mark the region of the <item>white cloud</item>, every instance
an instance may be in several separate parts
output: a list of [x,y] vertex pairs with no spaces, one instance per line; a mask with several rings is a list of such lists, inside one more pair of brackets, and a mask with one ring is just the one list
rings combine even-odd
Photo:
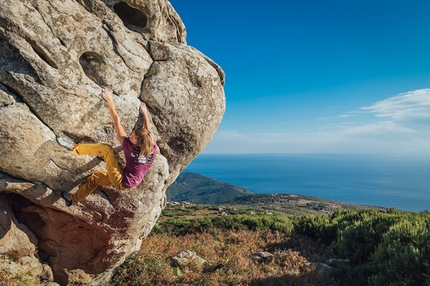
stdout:
[[430,153],[430,133],[422,134],[416,131],[402,126],[390,121],[384,121],[370,124],[352,127],[346,127],[337,131],[327,132],[303,133],[292,134],[290,133],[266,133],[240,134],[234,131],[235,137],[225,137],[229,132],[222,131],[217,133],[214,138],[205,149],[205,153],[400,153],[419,152]]
[[243,135],[241,134],[236,130],[219,130],[218,135],[220,138],[224,139],[239,138],[243,138]]
[[[324,121],[324,125],[313,126],[312,132],[303,132],[289,133],[285,132],[259,133],[245,133],[238,130],[219,130],[204,152],[209,153],[346,153],[387,153],[391,152],[402,153],[416,152],[421,153],[430,153],[430,120],[430,89],[422,89],[400,94],[378,102],[372,105],[360,108],[337,117],[317,118],[320,122]],[[354,116],[354,122],[349,118]]]
[[422,89],[403,93],[398,95],[378,102],[370,106],[360,108],[360,110],[367,111],[374,113],[378,117],[386,117],[398,120],[400,119],[417,118],[430,118],[430,89]]
[[368,134],[374,134],[383,135],[387,133],[397,133],[395,134],[406,133],[410,134],[412,133],[416,133],[417,131],[410,128],[399,125],[392,121],[382,121],[374,123],[358,126],[350,127],[345,129],[340,133],[347,135],[355,135],[353,136]]
[[343,118],[354,117],[358,116],[358,114],[354,114],[350,113],[351,114],[343,114],[338,116],[339,118]]

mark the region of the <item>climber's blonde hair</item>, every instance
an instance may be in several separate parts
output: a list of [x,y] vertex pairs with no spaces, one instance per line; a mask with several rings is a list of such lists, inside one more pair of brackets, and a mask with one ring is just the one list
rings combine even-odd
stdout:
[[153,151],[153,138],[151,133],[146,127],[135,128],[134,131],[137,140],[137,144],[140,148],[140,156],[146,156],[150,155]]

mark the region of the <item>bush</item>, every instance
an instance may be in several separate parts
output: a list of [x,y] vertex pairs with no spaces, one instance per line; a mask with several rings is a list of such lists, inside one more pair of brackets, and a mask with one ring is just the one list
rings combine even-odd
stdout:
[[307,215],[302,217],[297,218],[294,223],[294,231],[298,234],[304,235],[327,244],[329,244],[336,239],[336,229],[332,223],[330,217],[327,215]]
[[236,230],[242,230],[265,231],[263,230],[279,231],[285,233],[290,233],[293,229],[293,223],[288,217],[279,215],[229,215],[227,216],[212,216],[200,218],[179,218],[169,219],[163,222],[157,222],[157,223],[152,232],[158,234],[167,232],[176,235],[181,235],[205,232],[215,227],[220,229],[227,230],[235,229]]
[[375,249],[382,240],[382,235],[394,224],[399,220],[398,215],[388,214],[381,211],[369,210],[346,213],[343,221],[339,216],[337,224],[338,228],[337,239],[331,244],[330,249],[332,249],[335,255],[342,257],[348,257],[353,265],[359,265],[367,262]]
[[371,265],[375,272],[369,279],[370,285],[430,285],[430,235],[428,222],[416,216],[413,218],[404,219],[392,227],[383,235],[383,239],[376,249],[372,256]]
[[296,232],[329,244],[328,251],[338,258],[349,259],[350,263],[339,268],[334,272],[341,283],[355,285],[430,285],[430,214],[426,212],[418,213],[404,212],[391,208],[385,212],[373,209],[361,210],[338,210],[332,216],[316,215],[310,215],[296,219],[294,226]]

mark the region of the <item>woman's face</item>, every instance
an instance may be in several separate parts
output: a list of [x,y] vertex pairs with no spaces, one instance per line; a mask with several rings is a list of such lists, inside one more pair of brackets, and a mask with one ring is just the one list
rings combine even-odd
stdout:
[[131,143],[135,145],[137,145],[137,139],[134,131],[130,134],[129,138]]

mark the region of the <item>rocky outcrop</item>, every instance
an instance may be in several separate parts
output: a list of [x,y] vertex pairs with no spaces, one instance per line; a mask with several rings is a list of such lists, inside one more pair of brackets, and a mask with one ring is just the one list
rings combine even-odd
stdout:
[[[108,280],[114,267],[120,264],[128,255],[137,250],[156,222],[166,202],[165,191],[178,175],[205,147],[213,136],[225,111],[224,74],[221,68],[209,58],[186,44],[186,31],[181,19],[167,0],[5,0],[0,7],[0,257],[11,262],[1,267],[13,273],[31,272],[35,279],[53,280],[61,285],[100,285]],[[79,205],[68,208],[60,197],[60,191],[73,191],[94,171],[104,169],[104,161],[87,156],[76,156],[56,143],[56,136],[68,137],[77,142],[103,142],[113,145],[116,150],[120,150],[105,102],[99,97],[103,86],[113,91],[114,100],[126,131],[130,132],[136,121],[140,100],[147,104],[153,129],[159,148],[157,159],[139,188],[123,192],[108,187],[98,190]]]
[[203,258],[197,255],[194,251],[190,250],[184,250],[179,253],[175,256],[171,258],[172,264],[174,267],[178,267],[183,271],[187,269],[192,269],[201,271],[204,270],[208,270],[212,267],[211,266],[209,262]]

